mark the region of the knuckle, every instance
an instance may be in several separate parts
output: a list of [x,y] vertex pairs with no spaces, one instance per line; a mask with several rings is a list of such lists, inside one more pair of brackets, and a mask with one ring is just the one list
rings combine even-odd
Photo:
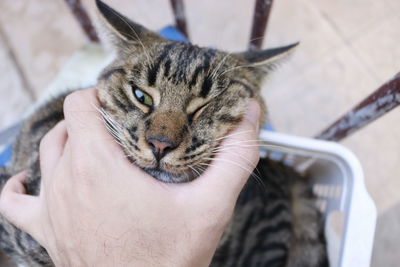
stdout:
[[2,192],[0,196],[0,214],[4,215],[3,216],[7,214],[8,209],[7,208],[9,205],[10,201],[9,197],[10,198],[9,194],[4,193]]
[[0,214],[3,214],[3,216],[5,211],[6,201],[5,196],[2,194],[0,196]]
[[51,137],[49,133],[47,133],[41,140],[39,144],[39,151],[40,155],[44,155],[42,154],[45,153],[46,149],[48,146],[50,142]]
[[65,97],[64,104],[64,110],[70,110],[75,108],[73,107],[79,106],[83,101],[84,95],[85,95],[83,91],[75,91]]

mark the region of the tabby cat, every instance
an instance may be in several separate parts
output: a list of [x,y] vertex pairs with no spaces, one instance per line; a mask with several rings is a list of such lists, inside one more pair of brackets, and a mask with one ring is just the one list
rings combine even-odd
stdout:
[[[251,51],[234,54],[165,39],[128,19],[100,1],[96,1],[101,21],[117,54],[115,60],[98,77],[99,98],[102,107],[101,111],[107,127],[123,148],[129,159],[157,179],[166,182],[187,182],[199,176],[212,153],[219,143],[211,140],[219,140],[241,121],[249,100],[257,99],[265,115],[265,106],[260,94],[260,88],[263,78],[270,73],[277,61],[289,52],[295,45],[260,51]],[[262,159],[257,167],[264,187],[250,179],[240,195],[233,218],[225,232],[210,266],[284,266],[297,267],[328,266],[321,217],[315,206],[312,194],[301,176],[288,167],[267,159]],[[59,121],[63,119],[63,102],[66,95],[61,95],[44,105],[25,121],[14,145],[12,164],[0,170],[0,186],[12,175],[22,170],[28,169],[27,191],[31,194],[38,194],[40,181],[39,154],[39,144],[42,137]],[[4,218],[0,218],[0,247],[16,262],[25,266],[54,266],[45,250],[27,234],[13,227]]]

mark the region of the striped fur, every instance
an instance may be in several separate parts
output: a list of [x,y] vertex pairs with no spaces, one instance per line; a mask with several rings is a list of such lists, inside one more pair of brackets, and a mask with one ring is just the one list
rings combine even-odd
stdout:
[[[307,184],[307,179],[301,176],[289,167],[268,159],[261,159],[257,166],[257,174],[262,178],[263,186],[251,180],[247,183],[238,200],[233,218],[224,235],[213,259],[211,267],[225,266],[244,266],[293,267],[328,266],[324,240],[322,219],[315,207],[312,194]],[[297,208],[298,203],[302,205],[301,209]]]
[[[256,99],[262,108],[262,123],[266,117],[265,106],[260,94],[261,81],[272,70],[278,59],[288,52],[293,46],[267,50],[233,54],[189,44],[167,40],[122,16],[102,2],[97,1],[101,19],[116,50],[118,57],[100,74],[97,85],[101,107],[98,112],[103,116],[107,128],[124,150],[128,159],[159,180],[166,182],[187,182],[199,176],[211,162],[221,141],[235,125],[240,122],[250,99]],[[315,207],[313,197],[306,184],[306,180],[288,167],[266,160],[261,160],[258,167],[264,188],[250,180],[241,194],[232,220],[213,259],[212,266],[276,266],[301,267],[326,266],[326,257],[321,218]],[[28,169],[27,192],[34,195],[38,195],[40,182],[39,145],[41,139],[63,116],[62,108],[65,95],[61,95],[46,104],[25,121],[15,144],[12,162],[6,169],[0,169],[0,186],[12,175],[22,170]],[[4,218],[0,218],[0,247],[18,263],[28,266],[54,266],[43,248],[28,235],[14,228]]]

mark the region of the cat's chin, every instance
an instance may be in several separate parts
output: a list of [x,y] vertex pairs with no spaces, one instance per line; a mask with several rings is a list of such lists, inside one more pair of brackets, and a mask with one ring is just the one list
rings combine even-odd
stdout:
[[161,181],[169,183],[179,183],[188,182],[198,177],[194,174],[189,172],[179,173],[172,173],[158,167],[144,167],[142,169],[155,178]]

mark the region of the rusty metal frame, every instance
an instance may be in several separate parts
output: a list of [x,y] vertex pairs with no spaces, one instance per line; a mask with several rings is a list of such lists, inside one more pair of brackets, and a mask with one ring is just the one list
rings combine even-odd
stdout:
[[253,20],[248,48],[249,50],[260,49],[262,46],[265,35],[266,30],[273,2],[273,0],[256,0],[254,12],[253,16]]
[[339,141],[353,133],[400,105],[400,72],[380,87],[377,90],[367,97],[356,106],[315,137],[315,138],[320,139],[334,141]]
[[72,13],[80,25],[85,34],[90,41],[95,42],[99,42],[99,38],[95,29],[92,23],[88,14],[82,4],[80,0],[65,0],[66,3],[70,9]]
[[186,37],[188,40],[189,38],[189,36],[187,27],[187,23],[184,6],[183,0],[170,0],[170,3],[172,7],[175,20],[176,26]]

